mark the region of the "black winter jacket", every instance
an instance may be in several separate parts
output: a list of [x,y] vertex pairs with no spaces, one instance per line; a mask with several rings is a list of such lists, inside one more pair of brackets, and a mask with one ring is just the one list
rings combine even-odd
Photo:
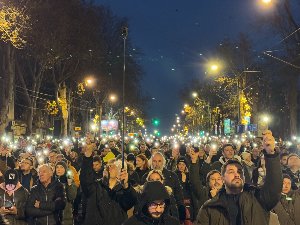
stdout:
[[135,205],[137,201],[137,194],[131,185],[128,182],[129,187],[125,190],[120,183],[117,183],[113,189],[109,188],[107,179],[103,178],[95,181],[93,176],[90,175],[93,173],[93,157],[84,157],[83,160],[80,178],[81,183],[83,192],[88,198],[86,214],[85,223],[83,224],[90,225],[120,225],[128,218],[127,211]]
[[300,189],[296,190],[292,190],[286,195],[282,193],[281,196],[280,200],[273,210],[277,215],[279,221],[281,225],[296,225],[300,224],[300,213],[299,215],[300,209]]
[[190,166],[190,183],[192,192],[193,192],[198,200],[199,207],[200,207],[208,200],[212,198],[211,194],[210,193],[210,188],[207,186],[203,186],[202,182],[200,179],[198,171],[199,171],[199,164],[197,163],[191,163]]
[[[145,183],[142,194],[141,195],[141,200],[139,206],[138,212],[136,213],[124,222],[123,225],[179,225],[179,221],[173,217],[172,217],[167,214],[168,210],[168,208],[170,205],[170,196],[165,186],[158,181],[152,181]],[[165,204],[164,211],[160,217],[159,219],[155,219],[149,214],[147,206],[147,203],[157,200],[161,200],[161,199],[165,200]]]
[[[180,185],[178,177],[175,173],[164,168],[162,172],[165,179],[164,181],[164,185],[169,187],[172,188],[174,196],[175,197],[178,210],[179,214],[179,218],[181,221],[185,220],[186,216],[183,194],[181,185]],[[144,184],[148,175],[148,173],[147,173],[143,176],[142,180],[142,184]]]
[[[63,184],[58,181],[54,176],[51,183],[45,188],[43,184],[39,180],[37,185],[32,188],[26,206],[26,211],[27,217],[31,217],[31,218],[35,219],[35,225],[60,225],[62,221],[62,215],[66,205],[66,195]],[[39,208],[37,208],[33,205],[35,205],[36,200],[40,201]]]
[[[245,184],[238,201],[240,212],[240,218],[237,218],[241,221],[240,225],[269,225],[270,215],[270,210],[275,207],[279,200],[283,183],[279,158],[279,154],[276,152],[272,155],[267,155],[264,149],[266,165],[266,175],[265,184],[260,188],[259,188]],[[225,188],[221,188],[215,197],[205,203],[200,210],[197,217],[196,225],[228,225],[232,224],[230,220],[229,206],[227,201]]]
[[189,211],[190,215],[190,221],[195,221],[196,219],[199,208],[197,199],[195,195],[192,190],[190,180],[190,174],[188,171],[186,174],[186,181],[184,184],[182,181],[182,175],[180,171],[175,171],[183,188],[183,192],[185,196],[184,195],[184,199],[186,199],[190,200],[190,203],[185,203],[185,205]]

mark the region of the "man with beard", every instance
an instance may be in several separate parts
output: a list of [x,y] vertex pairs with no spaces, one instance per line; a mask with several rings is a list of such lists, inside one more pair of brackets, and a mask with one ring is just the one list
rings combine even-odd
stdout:
[[190,154],[191,158],[190,171],[190,182],[191,188],[196,197],[197,197],[199,206],[200,207],[208,200],[212,198],[216,195],[218,190],[222,187],[222,180],[220,172],[216,170],[213,170],[208,173],[206,177],[206,182],[207,186],[203,186],[198,173],[199,169],[199,165],[197,162],[199,152],[196,153],[192,148]]
[[35,185],[38,179],[38,175],[36,170],[33,167],[33,160],[30,158],[25,158],[27,159],[23,159],[20,165],[20,169],[18,171],[19,176],[19,180],[22,186],[28,190],[30,193],[31,188]]
[[220,189],[215,197],[205,203],[201,208],[198,214],[197,220],[195,224],[224,225],[235,225],[244,224],[253,225],[257,224],[264,225],[268,225],[270,218],[270,210],[275,207],[279,200],[282,187],[282,177],[279,158],[279,153],[275,151],[275,140],[270,131],[266,131],[263,139],[264,155],[266,163],[266,173],[265,184],[261,187],[254,187],[244,183],[243,169],[240,162],[233,160],[228,160],[222,167],[221,171],[224,188]]
[[[173,172],[165,168],[166,164],[166,161],[163,155],[159,152],[155,152],[152,156],[149,161],[149,165],[150,165],[152,170],[155,169],[162,171],[163,176],[165,177],[164,184],[172,188],[178,209],[180,221],[184,221],[186,217],[186,213],[184,203],[182,188],[179,182],[178,176]],[[149,173],[145,173],[142,178],[141,183],[144,184]]]
[[143,190],[141,197],[140,208],[139,206],[139,211],[132,216],[123,223],[123,225],[143,225],[150,224],[171,225],[179,225],[179,221],[175,218],[167,214],[167,208],[170,204],[170,197],[166,189],[163,184],[159,181],[150,181],[145,184]]

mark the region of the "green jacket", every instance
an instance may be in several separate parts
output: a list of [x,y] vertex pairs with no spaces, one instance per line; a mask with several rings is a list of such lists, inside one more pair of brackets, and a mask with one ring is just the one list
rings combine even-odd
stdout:
[[[282,177],[279,156],[277,152],[273,155],[268,155],[265,151],[266,171],[266,175],[265,184],[260,188],[245,184],[243,191],[239,199],[239,204],[241,219],[241,225],[268,225],[270,218],[270,210],[275,207],[279,200],[282,187]],[[195,224],[208,225],[230,225],[231,223],[229,213],[229,209],[227,201],[225,188],[221,188],[215,197],[205,203],[200,210]]]

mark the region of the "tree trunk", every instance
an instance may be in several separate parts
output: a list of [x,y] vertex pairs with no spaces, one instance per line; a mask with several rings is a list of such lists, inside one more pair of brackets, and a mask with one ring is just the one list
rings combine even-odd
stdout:
[[58,90],[60,96],[58,101],[61,109],[61,116],[63,123],[63,137],[67,137],[68,135],[68,106],[66,92],[66,87],[65,83],[63,83],[61,88],[60,86]]
[[9,125],[9,122],[14,120],[14,92],[15,70],[14,55],[15,49],[10,45],[12,44],[2,43],[2,61],[1,63],[3,67],[2,69],[3,73],[2,72],[3,86],[3,90],[4,96],[5,96],[3,100],[4,100],[0,110],[0,133],[1,137],[5,132],[5,128]]

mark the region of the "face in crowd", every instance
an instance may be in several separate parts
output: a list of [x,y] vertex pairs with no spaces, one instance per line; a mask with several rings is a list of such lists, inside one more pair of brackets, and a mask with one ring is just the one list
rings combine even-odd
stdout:
[[163,180],[161,176],[157,173],[152,173],[149,178],[149,181],[158,181],[162,183],[163,185]]
[[185,172],[186,168],[186,164],[183,162],[179,162],[178,165],[178,169],[181,173]]
[[145,153],[146,149],[146,145],[145,144],[141,144],[143,145],[140,145],[140,149],[141,153]]
[[260,152],[258,148],[254,148],[252,151],[252,153],[253,157],[257,158],[258,156],[259,158]]
[[210,176],[208,185],[210,188],[211,189],[220,189],[222,186],[222,179],[221,175],[217,172],[215,173]]
[[51,182],[51,178],[53,175],[53,173],[49,166],[43,165],[45,166],[41,166],[39,169],[38,173],[39,179],[41,183],[49,183]]
[[136,167],[138,168],[142,168],[144,165],[145,163],[146,162],[139,157],[136,157]]
[[93,168],[95,172],[97,172],[101,169],[102,165],[103,164],[97,161],[95,162],[93,162]]
[[114,149],[115,147],[115,145],[113,141],[111,142],[109,142],[109,147],[110,149]]
[[222,177],[223,183],[225,184],[226,190],[227,192],[227,190],[232,193],[239,193],[243,189],[244,183],[243,171],[241,165],[237,163],[232,163],[234,164],[228,164],[226,168],[226,170],[223,176]]
[[283,184],[282,193],[287,194],[291,189],[291,180],[287,178],[284,178],[283,180]]
[[111,153],[111,149],[109,148],[105,148],[104,151],[104,156],[106,156],[110,151]]
[[286,166],[287,164],[287,157],[289,156],[285,155],[287,156],[282,156],[280,160],[281,164]]
[[297,166],[300,167],[300,159],[296,156],[290,156],[287,163],[288,163],[288,167],[293,167]]
[[27,159],[23,159],[21,163],[21,167],[20,165],[21,171],[30,171],[33,167],[33,166],[30,160]]
[[59,177],[64,175],[66,171],[65,172],[65,168],[61,165],[57,165],[56,168],[56,175]]
[[163,169],[163,156],[160,154],[155,154],[152,158],[152,167],[153,169],[157,169],[162,171]]
[[147,203],[148,205],[148,209],[149,213],[152,217],[156,219],[159,218],[160,218],[164,211],[165,207],[165,200],[157,200]]
[[232,146],[226,146],[224,149],[224,151],[222,153],[225,159],[232,159],[234,156],[234,150]]
[[118,176],[118,172],[117,167],[114,163],[110,163],[106,165],[106,169],[108,173],[109,171],[109,178],[114,179],[116,179]]
[[49,161],[52,163],[56,163],[56,159],[57,155],[55,152],[51,152],[49,155]]

